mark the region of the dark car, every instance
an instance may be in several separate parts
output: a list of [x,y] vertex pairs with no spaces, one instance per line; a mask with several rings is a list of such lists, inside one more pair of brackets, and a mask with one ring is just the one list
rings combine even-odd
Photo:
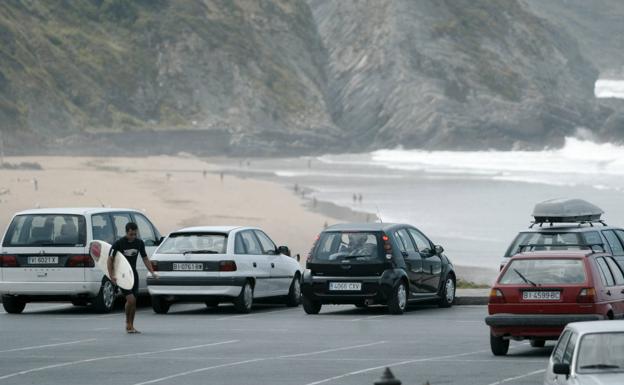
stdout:
[[533,214],[535,220],[528,230],[519,232],[508,248],[500,265],[501,270],[511,257],[519,252],[531,250],[535,251],[546,250],[588,250],[593,247],[611,254],[620,266],[624,267],[624,232],[622,228],[609,226],[601,220],[602,210],[590,203],[579,199],[559,199],[538,203],[535,207]]
[[410,302],[427,301],[436,300],[441,307],[451,307],[455,297],[456,276],[452,264],[444,254],[441,246],[435,245],[420,231],[414,227],[406,224],[368,223],[364,224],[342,224],[329,227],[319,235],[310,252],[307,262],[307,269],[302,282],[302,289],[304,310],[309,314],[318,314],[323,304],[352,304],[361,307],[377,304],[387,305],[391,314],[402,314]]

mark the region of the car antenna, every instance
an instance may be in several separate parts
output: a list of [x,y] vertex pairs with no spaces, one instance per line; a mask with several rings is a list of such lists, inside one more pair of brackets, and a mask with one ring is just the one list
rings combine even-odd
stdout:
[[380,213],[379,207],[376,205],[375,205],[377,212],[377,218],[379,219],[380,223],[384,223]]

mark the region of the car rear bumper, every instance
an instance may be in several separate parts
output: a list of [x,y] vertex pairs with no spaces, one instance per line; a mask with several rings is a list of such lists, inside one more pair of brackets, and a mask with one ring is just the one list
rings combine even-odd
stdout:
[[147,281],[148,289],[150,295],[159,295],[176,297],[193,296],[235,297],[239,295],[242,287],[246,281],[246,277],[164,277],[156,278],[148,277]]
[[62,296],[84,296],[93,297],[97,295],[100,289],[101,281],[93,282],[8,282],[4,281],[0,283],[0,294],[5,295],[18,295],[44,297],[47,296],[53,297]]
[[524,314],[520,315],[516,314],[496,314],[486,317],[485,321],[488,326],[495,327],[564,327],[569,323],[576,322],[602,320],[604,317],[597,314]]
[[[394,280],[385,279],[381,277],[322,277],[309,275],[304,278],[301,287],[302,293],[306,298],[326,304],[354,304],[366,301],[373,303],[377,303],[386,304],[391,295],[394,285]],[[358,282],[362,284],[362,290],[357,292],[351,291],[333,291],[329,290],[329,282]]]

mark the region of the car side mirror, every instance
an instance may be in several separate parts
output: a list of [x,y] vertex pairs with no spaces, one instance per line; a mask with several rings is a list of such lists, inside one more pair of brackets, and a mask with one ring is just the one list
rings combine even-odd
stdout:
[[435,254],[440,255],[444,252],[444,248],[440,245],[435,245],[434,248]]
[[426,248],[422,250],[421,249],[420,253],[423,258],[429,258],[433,256],[434,254],[434,253],[430,248]]
[[553,373],[559,375],[565,375],[567,378],[570,374],[570,365],[566,363],[555,363],[553,367]]
[[291,256],[291,254],[290,249],[286,246],[279,246],[277,250],[279,254],[282,254],[287,256]]
[[155,244],[153,245],[158,246],[164,241],[165,237],[161,236],[161,237],[153,243]]

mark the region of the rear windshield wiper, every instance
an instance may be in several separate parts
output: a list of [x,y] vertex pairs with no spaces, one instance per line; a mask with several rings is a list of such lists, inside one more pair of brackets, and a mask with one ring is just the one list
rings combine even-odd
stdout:
[[587,365],[579,367],[582,369],[617,369],[621,367],[619,365],[607,364],[591,364],[593,365]]
[[526,283],[530,284],[535,287],[538,285],[534,282],[525,277],[525,276],[516,269],[514,267],[513,271]]
[[219,254],[219,252],[212,250],[187,250],[182,253],[183,255],[190,254]]
[[368,258],[372,256],[368,255],[347,255],[342,257],[344,259],[349,259],[364,258]]

